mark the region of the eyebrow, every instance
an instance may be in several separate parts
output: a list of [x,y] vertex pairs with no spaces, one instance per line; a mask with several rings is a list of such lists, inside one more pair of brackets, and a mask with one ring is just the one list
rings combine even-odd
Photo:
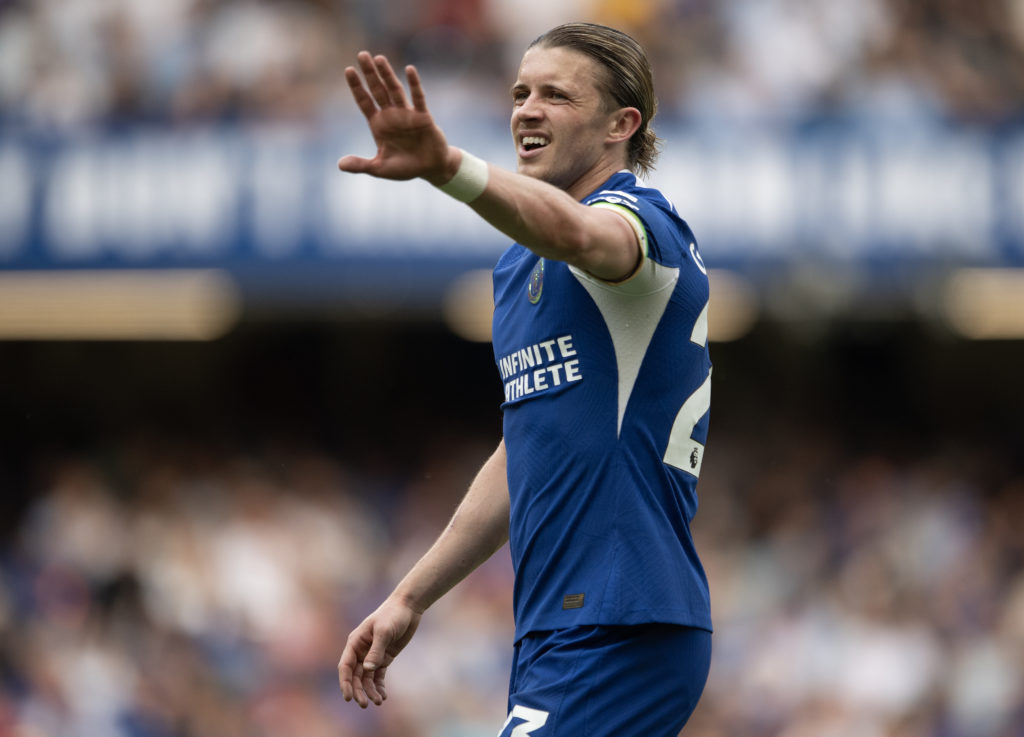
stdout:
[[[558,84],[543,82],[535,86],[535,89],[543,91],[556,91],[568,97],[575,98],[580,94],[578,90],[571,89],[562,84]],[[513,85],[510,90],[510,94],[514,95],[519,92],[525,92],[530,90],[531,88],[528,84],[520,82]]]

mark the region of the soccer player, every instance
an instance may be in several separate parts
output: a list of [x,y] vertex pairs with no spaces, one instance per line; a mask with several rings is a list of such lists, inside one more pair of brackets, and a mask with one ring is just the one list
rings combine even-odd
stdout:
[[382,604],[350,634],[338,666],[342,694],[362,706],[385,701],[385,670],[413,636],[424,610],[509,540],[514,567],[515,645],[506,722],[499,737],[677,737],[703,690],[709,668],[711,628],[707,582],[690,534],[707,431],[711,369],[707,343],[708,278],[692,233],[668,199],[636,178],[650,171],[658,150],[651,123],[656,107],[649,64],[642,48],[627,35],[603,26],[579,23],[560,26],[539,37],[526,51],[511,91],[511,130],[517,153],[517,174],[503,170],[449,144],[428,110],[417,69],[406,66],[409,96],[386,57],[361,52],[345,77],[379,148],[374,158],[341,157],[340,170],[393,179],[423,178],[468,206],[514,242],[494,267],[493,345],[496,364],[505,389],[503,439],[476,476],[446,529]]

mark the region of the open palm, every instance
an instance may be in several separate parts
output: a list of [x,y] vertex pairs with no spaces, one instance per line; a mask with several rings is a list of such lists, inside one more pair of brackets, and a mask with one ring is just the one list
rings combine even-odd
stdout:
[[342,171],[370,174],[377,177],[400,180],[422,177],[429,180],[442,181],[446,179],[445,167],[448,160],[448,146],[444,135],[427,109],[424,92],[415,66],[406,67],[411,104],[400,81],[387,59],[379,55],[375,57],[364,51],[357,56],[363,78],[353,66],[345,69],[345,76],[357,105],[365,117],[377,146],[377,155],[371,159],[350,155],[341,158],[337,165]]

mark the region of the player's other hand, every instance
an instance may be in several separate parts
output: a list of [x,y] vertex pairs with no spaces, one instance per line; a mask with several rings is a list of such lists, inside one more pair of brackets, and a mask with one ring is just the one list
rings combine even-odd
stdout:
[[421,613],[393,599],[388,599],[362,622],[349,636],[338,665],[339,681],[343,696],[346,701],[354,700],[364,709],[372,702],[380,706],[386,698],[384,683],[387,668],[402,649],[406,646],[413,636],[421,618]]
[[411,65],[405,68],[409,89],[409,97],[387,58],[382,55],[373,56],[366,50],[356,55],[362,75],[353,67],[346,68],[345,76],[356,103],[366,119],[378,150],[373,159],[349,155],[339,158],[338,167],[343,171],[369,174],[382,178],[403,180],[421,177],[435,184],[444,184],[454,175],[458,164],[449,148],[444,135],[427,108],[425,95],[417,70]]

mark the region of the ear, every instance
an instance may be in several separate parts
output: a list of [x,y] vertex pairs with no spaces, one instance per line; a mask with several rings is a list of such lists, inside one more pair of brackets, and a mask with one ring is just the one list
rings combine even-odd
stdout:
[[642,116],[638,109],[631,107],[627,107],[615,110],[610,119],[609,134],[608,142],[613,143],[617,143],[623,141],[628,141],[639,128],[642,122]]

